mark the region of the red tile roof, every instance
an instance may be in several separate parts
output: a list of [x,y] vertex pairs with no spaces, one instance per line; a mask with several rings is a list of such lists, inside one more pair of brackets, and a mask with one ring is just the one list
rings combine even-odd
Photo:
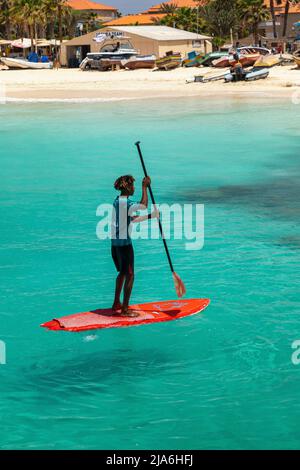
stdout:
[[113,11],[117,11],[118,9],[117,8],[106,5],[99,3],[93,2],[89,0],[67,0],[67,5],[71,7],[72,9],[77,10],[95,10],[100,11],[98,10]]
[[[275,14],[282,14],[284,13],[285,5],[285,0],[274,0],[274,6]],[[292,4],[290,1],[289,13],[300,13],[300,4]],[[270,0],[264,0],[264,4],[269,8],[270,8]]]
[[208,3],[204,0],[195,1],[193,0],[171,0],[169,1],[163,2],[159,4],[153,6],[144,12],[147,13],[152,13],[156,12],[161,11],[162,6],[163,4],[170,5],[175,5],[179,8],[186,7],[191,8],[195,8],[200,4]]
[[128,15],[123,17],[117,18],[111,21],[107,22],[104,23],[105,26],[121,26],[138,25],[152,25],[156,22],[154,21],[162,18],[166,15],[164,14],[139,14],[135,15]]
[[[195,8],[199,5],[203,5],[207,3],[207,0],[168,0],[170,1],[163,2],[159,4],[154,5],[144,12],[142,13],[147,13],[145,14],[160,12],[162,7],[163,3],[167,5],[175,5],[179,8],[184,7]],[[274,0],[274,5],[275,13],[279,14],[284,13],[285,4],[285,0]],[[289,12],[292,13],[300,13],[300,3],[296,4],[292,4],[290,1],[290,5]],[[270,9],[270,0],[264,0],[264,4]]]

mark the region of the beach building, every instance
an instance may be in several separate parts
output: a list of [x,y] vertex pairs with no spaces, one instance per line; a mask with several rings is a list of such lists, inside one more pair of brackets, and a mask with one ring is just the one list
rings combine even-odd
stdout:
[[148,25],[157,24],[159,20],[163,18],[166,14],[163,7],[170,5],[176,5],[178,9],[184,7],[191,8],[196,8],[206,1],[204,0],[200,0],[196,4],[195,0],[171,0],[166,2],[155,5],[144,11],[138,14],[128,15],[117,18],[111,21],[105,23],[105,26],[125,26],[144,25]]
[[159,13],[163,11],[163,7],[166,5],[176,5],[177,8],[197,8],[197,6],[205,5],[203,4],[207,3],[207,0],[201,0],[197,1],[193,0],[168,0],[170,1],[160,3],[150,7],[150,8],[145,11],[148,13]]
[[135,14],[123,16],[115,19],[111,21],[103,23],[106,26],[131,26],[150,25],[154,25],[158,23],[166,14],[162,13],[148,13],[144,12],[144,13]]
[[[284,37],[283,36],[285,12],[285,3],[281,0],[274,0],[274,7],[276,23],[275,25],[276,27],[277,38],[274,38],[273,23],[271,19],[268,21],[259,24],[259,33],[261,37],[266,39],[269,44],[275,47],[283,39],[287,41],[300,41],[300,33],[295,24],[300,21],[300,3],[296,4],[290,2],[289,11],[287,19],[287,24],[286,33]],[[265,5],[270,9],[270,0],[265,0]]]
[[66,4],[71,8],[76,11],[84,13],[92,13],[96,15],[99,20],[104,21],[110,21],[118,16],[118,10],[117,8],[100,3],[98,3],[88,0],[67,0]]
[[110,34],[117,34],[121,37],[124,36],[128,38],[133,46],[141,55],[153,54],[157,57],[163,57],[167,51],[173,50],[181,53],[182,57],[186,56],[188,52],[194,51],[207,53],[212,51],[211,37],[165,26],[151,26],[122,26],[108,27],[73,39],[63,44],[61,57],[62,65],[68,66],[76,56],[83,60],[89,52],[99,52],[102,43],[96,42],[97,34],[109,33]]

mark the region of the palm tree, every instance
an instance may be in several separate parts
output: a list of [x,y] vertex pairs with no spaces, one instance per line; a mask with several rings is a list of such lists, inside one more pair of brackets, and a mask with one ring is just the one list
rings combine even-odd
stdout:
[[59,30],[59,34],[60,48],[59,57],[61,57],[61,49],[63,38],[63,30],[62,26],[63,16],[63,9],[65,5],[65,0],[57,0],[57,13]]
[[286,0],[284,12],[284,22],[282,36],[284,37],[286,36],[287,28],[287,24],[288,16],[290,5],[290,0]]
[[64,22],[70,23],[69,18],[72,14],[72,10],[67,5],[67,0],[40,0],[42,3],[41,11],[42,10],[44,18],[46,18],[47,24],[50,25],[51,32],[51,36],[55,36],[56,24],[58,28],[58,37],[60,45],[60,49],[59,56],[61,55],[61,48],[63,40],[64,34]]
[[50,16],[53,21],[53,18],[57,18],[58,28],[58,37],[60,44],[60,52],[63,39],[63,22],[66,16],[70,15],[70,9],[67,5],[67,0],[42,0],[45,6],[45,8],[52,12]]
[[289,9],[291,5],[295,5],[300,3],[300,0],[286,0],[284,14],[284,22],[282,36],[285,37],[286,37],[287,31],[287,27],[288,19]]
[[270,10],[272,19],[273,31],[273,37],[276,38],[277,38],[276,21],[275,11],[274,6],[274,0],[270,0]]
[[54,30],[55,32],[56,12],[56,8],[57,2],[56,2],[52,0],[44,0],[42,1],[41,12],[43,21],[46,32],[47,30],[46,36],[49,35],[50,39],[54,38],[55,35]]
[[166,3],[162,3],[160,7],[160,12],[165,14],[166,22],[162,22],[158,21],[158,24],[163,24],[171,27],[175,27],[175,24],[174,17],[176,13],[178,6],[177,8],[177,4],[173,3],[170,4]]
[[176,24],[179,29],[187,30],[192,32],[197,29],[197,18],[196,9],[192,9],[187,7],[183,7],[178,9],[175,16],[176,16]]
[[221,38],[227,38],[230,36],[231,30],[235,32],[238,30],[240,23],[240,16],[238,11],[237,4],[236,0],[212,0],[208,3],[200,8],[200,14],[207,24],[208,32],[214,36]]
[[41,8],[42,0],[12,0],[11,3],[10,13],[13,20],[16,24],[22,23],[24,30],[28,30],[28,34],[31,40],[31,50],[34,51],[34,38],[37,39],[37,35],[38,27],[42,22],[41,17]]
[[11,24],[10,19],[9,4],[8,0],[0,0],[0,34],[3,33],[4,37],[9,38],[10,36],[10,26]]
[[166,3],[162,3],[160,7],[161,12],[166,14],[169,15],[173,16],[178,8],[177,4],[175,3],[170,3],[172,4]]
[[250,28],[253,34],[254,38],[254,43],[258,45],[258,27],[260,23],[269,19],[270,15],[269,9],[265,6],[263,0],[242,0],[240,3],[241,18],[243,19],[246,26]]
[[83,14],[81,12],[81,18],[85,26],[86,33],[88,33],[96,30],[100,28],[101,24],[101,21],[99,21],[98,16],[96,13],[92,12],[87,12]]
[[167,14],[164,18],[156,21],[156,24],[160,24],[172,27],[174,27],[192,32],[198,32],[198,25],[202,30],[204,27],[204,22],[202,18],[198,19],[197,16],[197,9],[195,8],[181,7],[183,8],[178,8],[175,12],[171,14]]

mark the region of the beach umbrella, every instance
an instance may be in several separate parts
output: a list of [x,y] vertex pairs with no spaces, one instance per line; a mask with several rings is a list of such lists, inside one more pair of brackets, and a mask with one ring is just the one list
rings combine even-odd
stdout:
[[12,42],[11,45],[16,48],[26,49],[31,47],[31,40],[27,38],[20,38],[22,39],[18,39]]

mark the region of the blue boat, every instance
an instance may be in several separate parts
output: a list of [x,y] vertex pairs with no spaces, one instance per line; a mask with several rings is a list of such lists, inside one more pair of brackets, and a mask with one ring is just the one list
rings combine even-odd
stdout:
[[241,81],[245,80],[246,81],[252,81],[267,78],[269,74],[269,70],[266,68],[260,69],[252,68],[251,70],[245,73],[244,77],[239,80],[236,80],[236,77],[234,73],[230,73],[226,74],[224,78],[225,82]]
[[202,53],[197,53],[196,51],[192,51],[188,53],[188,57],[182,61],[182,66],[186,67],[190,67],[199,66],[199,61],[200,61],[204,58],[204,54]]
[[262,68],[264,69],[253,70],[247,73],[245,77],[245,80],[248,81],[252,81],[260,79],[264,79],[268,77],[269,73],[269,70],[266,68]]

